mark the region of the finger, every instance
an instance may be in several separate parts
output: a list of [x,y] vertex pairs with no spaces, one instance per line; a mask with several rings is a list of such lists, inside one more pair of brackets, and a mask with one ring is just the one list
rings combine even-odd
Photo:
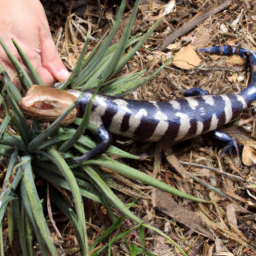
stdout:
[[55,79],[51,73],[45,68],[41,66],[36,70],[44,86],[53,86],[54,82],[55,84]]
[[41,52],[42,66],[49,71],[56,80],[61,81],[65,81],[70,75],[66,68],[62,62],[57,50],[52,39],[53,38],[47,38],[43,37],[44,32],[41,32]]

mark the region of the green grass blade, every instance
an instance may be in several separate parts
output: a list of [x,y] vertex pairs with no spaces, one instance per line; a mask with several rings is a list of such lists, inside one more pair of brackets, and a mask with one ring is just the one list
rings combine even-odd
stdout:
[[73,136],[71,137],[66,141],[63,144],[59,149],[60,152],[66,152],[69,148],[73,146],[73,145],[82,135],[87,128],[90,121],[90,114],[93,103],[94,98],[94,94],[96,94],[97,90],[96,91],[92,96],[86,106],[86,107],[82,121],[78,128],[75,132]]
[[132,50],[127,53],[118,63],[111,75],[112,76],[113,76],[122,69],[127,62],[133,57],[136,52],[137,51],[142,47],[144,43],[149,37],[153,32],[157,26],[158,26],[162,19],[161,17],[152,27],[142,38],[136,45],[136,46],[132,48]]
[[128,22],[123,32],[123,34],[120,40],[112,58],[110,64],[106,70],[103,75],[103,81],[104,81],[109,77],[111,77],[111,75],[116,67],[117,63],[119,62],[120,56],[122,56],[126,47],[126,45],[128,41],[135,18],[139,6],[140,0],[136,0],[136,1],[131,14]]
[[98,42],[97,44],[93,49],[87,58],[83,61],[81,66],[83,67],[81,68],[85,68],[86,66],[90,61],[93,57],[101,43],[104,38],[104,35]]
[[83,166],[82,168],[92,180],[96,183],[98,188],[106,197],[109,202],[111,202],[112,207],[113,206],[121,212],[133,220],[138,223],[140,223],[143,221],[142,220],[133,214],[131,212],[123,203],[113,192],[106,184],[101,178],[99,175],[92,167],[88,166]]
[[6,129],[8,126],[11,120],[11,119],[10,115],[6,112],[5,118],[4,119],[0,126],[0,138],[2,138],[2,135],[3,137],[5,130],[6,132]]
[[143,224],[144,227],[152,230],[156,232],[167,239],[170,243],[174,245],[184,256],[188,256],[178,244],[165,234],[165,233],[154,227],[146,224]]
[[145,250],[145,227],[143,226],[140,227],[140,233],[139,231],[141,245],[142,245]]
[[0,43],[7,55],[10,60],[13,64],[16,69],[17,72],[19,77],[22,82],[26,87],[28,90],[33,84],[30,78],[25,70],[19,62],[11,53],[2,39],[0,37]]
[[48,136],[50,136],[60,124],[65,117],[67,116],[70,111],[74,109],[77,105],[77,101],[75,101],[75,102],[71,104],[61,116],[57,119],[46,129],[38,136],[29,143],[27,148],[29,152],[33,152],[34,151],[40,146],[42,142],[46,140]]
[[[122,0],[118,14],[115,22],[109,34],[105,40],[104,41],[97,53],[96,53],[94,57],[87,66],[85,70],[86,70],[86,74],[87,74],[91,72],[94,70],[96,65],[100,62],[109,46],[116,33],[120,23],[123,13],[125,8],[126,2],[125,0]],[[82,85],[85,81],[83,72],[81,72],[74,83],[72,87],[75,88],[76,88]]]
[[144,74],[146,70],[143,70],[143,71],[132,73],[124,76],[118,77],[107,82],[106,82],[101,86],[100,91],[105,94],[108,94],[104,92],[106,91],[110,91],[115,89],[122,85],[134,80],[139,79],[139,77],[143,75]]
[[[28,195],[24,182],[21,182],[21,189],[22,201],[25,207],[26,211],[27,214],[34,230],[35,236],[36,234],[37,241],[39,245],[41,252],[42,255],[45,256],[49,256],[48,250],[46,247],[46,245],[42,237],[40,228],[39,227],[34,216],[33,215],[32,208],[29,199]],[[51,255],[56,255],[55,253]]]
[[3,188],[5,188],[9,182],[9,179],[13,170],[16,160],[17,159],[19,150],[16,147],[11,155],[10,162],[9,160],[8,166],[5,177],[4,182]]
[[83,48],[81,52],[78,60],[75,67],[70,76],[62,85],[61,87],[57,87],[63,89],[64,89],[71,84],[77,75],[80,71],[81,70],[84,58],[87,48],[89,41],[89,37],[87,33],[87,38]]
[[187,194],[181,191],[170,186],[165,183],[155,179],[146,174],[135,169],[118,162],[110,158],[105,156],[103,159],[103,157],[97,160],[91,160],[84,162],[85,165],[89,164],[98,165],[108,168],[124,176],[138,180],[144,183],[154,187],[170,193],[177,196],[185,198],[191,200],[204,203],[212,203],[209,201],[207,201]]
[[4,71],[4,69],[2,65],[1,64],[0,62],[0,73],[1,75]]
[[27,255],[32,256],[34,255],[33,250],[33,241],[32,226],[29,219],[28,215],[25,210],[25,207],[23,201],[22,202],[21,209],[21,213],[22,221],[24,228],[25,232],[26,242],[29,254]]
[[[20,211],[19,206],[19,202],[20,201],[16,200],[12,202],[13,211],[13,215],[15,220],[15,224],[16,224],[18,230],[20,243],[23,255],[28,255],[28,253],[25,233],[24,226],[24,219],[22,220]],[[9,226],[8,227],[9,229]]]
[[[64,144],[59,150],[60,151],[65,151],[75,143],[81,136],[87,128],[89,124],[90,120],[90,115],[93,104],[94,99],[103,81],[101,80],[98,85],[94,92],[90,98],[90,99],[86,105],[86,109],[85,109],[83,118],[81,123],[75,133],[73,137],[72,139],[72,137],[67,141]],[[81,93],[77,100],[78,103],[81,96],[82,98],[83,93]]]
[[105,93],[109,95],[118,96],[122,96],[128,93],[129,92],[134,90],[143,84],[150,80],[166,66],[172,59],[173,58],[169,58],[166,62],[162,64],[159,68],[148,77],[143,78],[139,79],[135,80],[137,79],[132,80],[131,82],[125,83],[122,85],[121,85],[115,89],[111,90],[106,90]]
[[[41,177],[51,183],[57,186],[66,190],[71,191],[71,190],[66,180],[63,178],[55,174],[50,173],[49,170],[37,167],[34,167],[34,172]],[[81,187],[81,183],[84,184],[84,181],[77,179],[76,179],[79,186],[80,192],[82,196],[99,203],[103,203],[102,202],[98,194],[93,190],[89,191],[91,190],[84,188]]]
[[143,79],[132,80],[126,83],[121,84],[120,86],[116,86],[116,88],[110,88],[105,90],[104,93],[105,94],[112,96],[122,96],[128,94],[130,92],[135,90],[143,84],[145,84],[146,81],[150,79],[145,78],[141,78]]
[[91,254],[91,256],[95,256],[100,255],[101,251],[102,253],[104,249],[105,250],[106,247],[110,246],[114,243],[120,240],[124,237],[132,232],[136,229],[140,227],[143,224],[141,223],[137,225],[125,232],[113,238],[110,242],[110,244],[107,244],[103,246],[97,251]]
[[7,204],[12,200],[16,199],[18,198],[13,196],[17,187],[19,184],[23,176],[23,171],[19,168],[15,176],[14,177],[12,184],[9,184],[9,182],[4,184],[3,190],[2,190],[0,198],[0,223],[2,223]]
[[[17,103],[19,103],[22,97],[22,96],[20,92],[14,84],[13,84],[8,75],[6,72],[3,72],[4,80],[4,87],[1,93],[2,96],[4,96],[4,94],[9,87],[9,89],[12,95],[16,102]],[[5,88],[6,86],[6,90]]]
[[[1,196],[0,204],[1,202],[0,211],[0,216],[1,224],[3,219],[3,218],[6,211],[7,204],[13,200],[17,199],[16,197],[7,195],[5,195]],[[9,190],[5,193],[7,194],[8,191],[10,195],[12,193],[11,189],[7,189]]]
[[83,240],[83,246],[79,249],[83,252],[82,255],[87,255],[88,253],[88,244],[86,230],[85,218],[84,213],[84,209],[81,195],[75,178],[72,172],[69,167],[61,156],[56,150],[52,148],[52,149],[49,150],[49,154],[53,157],[54,161],[54,162],[62,173],[68,183],[72,193],[74,200],[76,209],[77,219],[80,228],[81,236]]
[[43,84],[35,69],[28,58],[27,57],[21,48],[13,38],[12,41],[18,52],[21,58],[29,72],[32,78],[34,84],[40,85],[43,86]]
[[3,154],[5,153],[1,150],[4,150],[3,145],[11,146],[12,148],[15,147],[16,147],[22,151],[26,151],[26,148],[24,144],[22,138],[21,140],[20,136],[11,136],[7,134],[4,134],[3,138],[1,140],[1,145],[0,150],[1,154]]
[[15,123],[15,125],[20,134],[25,145],[29,145],[28,144],[31,138],[30,128],[29,128],[28,124],[24,115],[19,108],[16,102],[8,92],[8,100],[11,105],[14,115],[13,119]]
[[[8,232],[9,244],[12,249],[13,248],[13,244],[14,232],[14,221],[13,210],[12,205],[8,207],[7,208],[7,215],[6,213],[7,217]],[[13,203],[15,202],[14,200]]]
[[27,162],[22,165],[22,169],[24,170],[24,176],[22,181],[22,185],[23,185],[26,191],[31,208],[32,213],[35,220],[40,230],[40,233],[51,255],[58,255],[50,234],[44,215],[41,203],[35,186],[32,169],[31,166],[31,157],[29,156],[25,156],[21,158],[21,160]]
[[[74,135],[76,131],[75,129],[64,129],[60,128],[58,133],[56,136],[52,136],[50,140],[45,141],[38,147],[38,151],[42,150],[50,146],[61,143],[61,142],[65,141]],[[79,139],[78,142],[83,145],[89,148],[92,148],[96,146],[96,143],[93,141],[87,136],[82,135]]]
[[2,223],[0,225],[0,255],[3,256],[4,256],[4,249],[3,236]]
[[[137,42],[138,41],[140,40],[140,34],[136,34],[135,36],[131,36],[131,37],[128,41],[126,45],[126,49]],[[106,52],[104,56],[106,56],[111,53],[115,51],[119,43],[120,42],[118,42],[114,44],[109,47]]]
[[13,150],[13,147],[6,145],[5,145],[1,143],[0,144],[0,155],[7,157],[9,157]]
[[52,138],[48,140],[41,143],[41,144],[37,149],[38,151],[43,150],[50,146],[58,144],[64,141],[65,141],[70,138],[70,134],[63,134],[65,135],[57,136],[59,135],[51,137]]
[[119,228],[123,221],[124,221],[125,217],[124,215],[122,216],[114,222],[112,226],[107,229],[104,233],[91,244],[89,248],[90,250],[90,251],[94,249],[97,245],[98,244],[108,237],[112,232]]
[[83,245],[83,238],[81,237],[79,223],[78,225],[77,217],[71,206],[68,202],[68,201],[63,198],[63,194],[62,196],[56,189],[50,188],[51,199],[56,206],[67,216],[72,223],[73,224],[76,235],[77,238],[81,249]]
[[100,83],[98,82],[102,80],[102,75],[109,66],[109,65],[111,61],[111,56],[107,56],[107,58],[105,58],[94,68],[93,73],[90,74],[85,78],[86,82],[82,87],[81,90],[83,91],[88,89],[93,88]]

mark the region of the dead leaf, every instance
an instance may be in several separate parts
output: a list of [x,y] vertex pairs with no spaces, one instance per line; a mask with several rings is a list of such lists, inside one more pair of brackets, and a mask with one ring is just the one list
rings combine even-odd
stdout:
[[242,56],[237,55],[234,55],[230,56],[230,57],[226,59],[226,63],[229,67],[230,66],[236,65],[241,66],[245,65],[246,61],[245,58],[240,57]]
[[176,43],[171,44],[167,46],[167,49],[171,50],[175,50],[179,48],[181,45],[181,43],[180,42],[176,42]]
[[226,250],[227,250],[220,239],[219,239],[217,236],[215,240],[216,250],[216,254],[219,255],[217,254],[222,253]]
[[184,69],[192,69],[198,66],[201,62],[201,60],[191,45],[188,45],[188,46],[181,49],[175,56],[172,63],[177,67]]
[[230,252],[219,252],[213,255],[217,256],[234,256],[234,254]]
[[220,32],[223,33],[227,33],[228,31],[228,27],[224,24],[222,23],[220,26]]
[[219,206],[218,202],[220,199],[221,198],[217,195],[216,194],[215,192],[211,192],[210,191],[209,196],[211,200],[211,201],[215,207],[215,208],[217,212],[218,217],[221,219],[225,218],[224,217],[224,213],[220,206]]
[[231,223],[233,227],[238,228],[237,225],[237,220],[235,211],[235,207],[236,207],[234,203],[230,203],[232,204],[228,204],[226,208],[226,211],[227,219],[230,225]]
[[[219,223],[215,222],[217,221],[212,221],[206,217],[203,213],[199,211],[198,214],[200,214],[200,216],[203,222],[204,223],[212,230],[219,233],[220,234],[224,237],[231,239],[244,246],[248,243],[247,239],[244,241],[236,234],[230,231],[223,221],[222,221]],[[217,248],[218,244],[217,240],[218,240],[217,236],[215,240],[216,244],[216,252],[221,251],[219,252],[223,251],[221,248],[222,247],[220,243],[219,245],[220,247],[218,250]],[[217,254],[215,255],[220,255],[218,254]]]
[[227,77],[227,78],[229,82],[233,82],[233,83],[237,81],[238,77],[238,74],[237,73],[233,73],[231,76]]
[[108,10],[105,14],[106,18],[109,20],[114,24],[114,22],[115,22],[113,17],[113,13],[109,11]]
[[240,82],[244,81],[245,77],[243,74],[241,75],[239,75],[238,78],[238,82]]
[[156,255],[167,256],[175,256],[174,254],[170,252],[170,247],[167,243],[166,245],[166,239],[162,236],[157,235],[153,235],[154,247],[154,252]]
[[[209,55],[209,58],[214,61],[216,61],[220,59],[220,57],[221,56],[217,55],[212,54],[214,55]],[[214,65],[215,65],[215,64],[214,63]]]
[[223,182],[223,192],[227,194],[229,196],[234,198],[239,201],[243,203],[247,203],[247,200],[241,197],[236,193],[235,189],[231,180],[225,177],[223,177],[224,181]]
[[252,165],[256,164],[256,155],[255,151],[252,147],[245,145],[243,149],[242,156],[242,160],[244,165],[249,166],[254,166]]
[[176,9],[176,1],[174,0],[170,0],[172,1],[168,1],[170,2],[166,4],[164,10],[163,15],[167,15],[175,11]]
[[180,205],[173,200],[172,197],[165,193],[157,189],[154,189],[152,199],[153,206],[158,208],[158,210],[164,213],[172,218],[178,222],[183,224],[190,228],[192,234],[192,232],[196,232],[201,234],[207,237],[212,240],[213,240],[213,235],[203,223],[197,213],[192,211],[184,206]]

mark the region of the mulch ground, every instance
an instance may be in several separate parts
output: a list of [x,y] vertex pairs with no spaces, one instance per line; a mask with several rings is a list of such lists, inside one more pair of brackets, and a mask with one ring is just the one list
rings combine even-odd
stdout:
[[[170,195],[139,183],[135,183],[113,174],[115,182],[118,186],[112,187],[124,202],[132,201],[137,194],[144,193],[132,211],[145,222],[158,228],[180,245],[190,255],[256,255],[256,171],[254,166],[255,160],[255,110],[252,106],[243,112],[239,119],[224,127],[227,133],[235,137],[239,144],[240,156],[227,154],[220,158],[221,147],[210,144],[211,138],[197,138],[174,145],[167,153],[160,144],[148,144],[136,143],[125,147],[129,152],[136,153],[150,152],[150,158],[143,162],[130,161],[126,163],[189,194],[211,200],[213,204],[199,204]],[[227,45],[237,46],[256,51],[256,2],[249,0],[239,1],[201,0],[177,1],[176,11],[167,11],[173,1],[146,1],[142,0],[133,29],[133,35],[140,33],[144,34],[165,10],[167,13],[163,20],[149,39],[129,63],[118,75],[119,76],[148,68],[149,72],[155,70],[168,58],[174,55],[189,44],[195,49],[217,45]],[[205,54],[198,54],[201,60],[200,66],[187,70],[179,68],[172,62],[150,81],[126,97],[142,100],[164,101],[181,97],[186,89],[195,87],[207,90],[212,94],[238,93],[247,86],[249,77],[248,71],[241,62],[227,57]],[[119,3],[118,1],[101,1],[100,5],[92,1],[73,1],[64,1],[44,2],[53,37],[63,61],[71,72],[74,67],[84,44],[88,27],[92,30],[88,53],[93,49],[97,42],[112,26]],[[105,208],[88,200],[86,215],[88,222],[88,233],[92,243],[109,224]],[[181,255],[174,247],[166,242],[164,238],[150,231],[146,232],[147,249],[157,255]],[[127,1],[127,8],[115,40],[118,41],[129,16],[134,1]],[[112,247],[112,255],[130,255],[123,240]],[[127,237],[128,242],[139,241],[139,233],[135,231]],[[74,241],[62,241],[62,246],[68,248]],[[249,146],[249,153],[242,154],[244,146]],[[132,227],[132,223],[126,220],[127,227]],[[72,226],[66,227],[72,235]]]

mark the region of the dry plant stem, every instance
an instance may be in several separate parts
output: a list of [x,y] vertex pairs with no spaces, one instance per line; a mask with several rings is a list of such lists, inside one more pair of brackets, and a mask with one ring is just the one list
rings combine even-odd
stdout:
[[214,168],[204,165],[188,162],[182,161],[181,161],[179,162],[182,163],[182,164],[192,166],[201,168],[205,168],[215,172],[215,173],[220,174],[226,176],[231,179],[236,180],[242,181],[246,183],[249,183],[246,180],[238,176],[235,176],[231,174],[224,172],[219,171],[218,169]]
[[52,209],[50,201],[49,188],[49,182],[47,182],[47,205],[48,215],[52,225],[53,225],[53,227],[59,239],[63,239],[59,230],[56,225],[55,220],[54,222],[53,216]]
[[73,2],[73,0],[71,0],[70,3],[68,14],[68,16],[70,16],[72,12]]
[[221,11],[227,7],[233,1],[227,0],[229,1],[226,1],[215,9],[203,14],[199,15],[191,20],[180,28],[172,33],[164,40],[159,48],[161,51],[165,50],[168,45],[172,43],[179,37],[183,35],[188,32],[197,25],[199,24],[211,16]]
[[182,166],[176,157],[173,153],[170,147],[164,143],[163,142],[162,148],[163,146],[163,149],[166,159],[171,166],[180,174],[182,178],[187,179],[191,178],[188,176],[186,169]]
[[153,176],[155,179],[160,172],[161,156],[160,158],[161,151],[161,147],[160,143],[157,143],[156,146],[154,154],[154,163]]

